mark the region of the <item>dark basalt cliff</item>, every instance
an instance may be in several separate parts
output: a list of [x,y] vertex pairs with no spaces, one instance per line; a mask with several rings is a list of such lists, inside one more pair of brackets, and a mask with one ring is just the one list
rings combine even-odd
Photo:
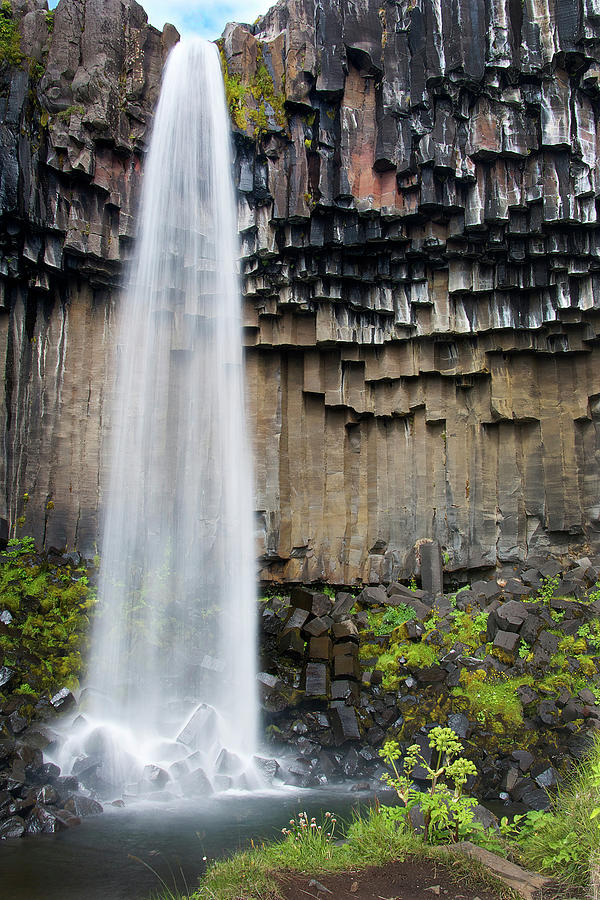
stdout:
[[[448,569],[488,566],[598,541],[600,513],[600,316],[600,229],[597,222],[600,95],[600,0],[284,0],[253,26],[227,26],[221,46],[236,142],[249,395],[254,433],[263,579],[387,582],[411,566],[414,543],[436,537],[447,549]],[[103,444],[110,427],[104,406],[112,374],[113,322],[123,264],[129,254],[144,145],[165,54],[177,36],[173,28],[157,33],[134,0],[61,0],[51,23],[43,0],[13,0],[25,58],[20,68],[3,65],[0,138],[1,276],[0,361],[6,372],[0,429],[3,436],[1,514],[51,545],[93,550],[102,500]]]

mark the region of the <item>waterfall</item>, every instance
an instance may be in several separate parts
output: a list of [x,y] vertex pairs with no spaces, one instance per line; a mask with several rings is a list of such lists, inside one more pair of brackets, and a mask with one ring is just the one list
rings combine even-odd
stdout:
[[228,117],[217,47],[196,38],[177,44],[167,61],[144,173],[137,244],[120,310],[111,444],[106,483],[98,606],[93,631],[83,723],[74,730],[65,750],[81,769],[87,758],[102,760],[95,774],[106,795],[120,784],[168,788],[178,784],[182,792],[252,786],[250,759],[258,736],[255,666],[255,584],[251,466],[245,420],[241,306],[237,269],[238,250]]

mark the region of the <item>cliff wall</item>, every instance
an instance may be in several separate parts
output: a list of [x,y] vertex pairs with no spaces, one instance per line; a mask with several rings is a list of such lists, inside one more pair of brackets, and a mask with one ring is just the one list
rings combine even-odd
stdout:
[[[600,231],[597,220],[600,95],[600,0],[360,0],[285,0],[252,26],[228,25],[221,46],[236,142],[249,400],[255,440],[261,571],[263,579],[385,582],[411,568],[414,543],[436,537],[446,549],[450,570],[488,566],[598,541],[600,510],[600,356]],[[164,56],[178,35],[171,27],[157,33],[134,0],[63,0],[50,18],[43,0],[13,0],[24,58],[20,68],[4,64],[1,85],[0,175],[2,311],[0,315],[0,351],[6,375],[0,429],[4,442],[1,515],[51,544],[94,551],[102,498],[103,446],[110,427],[105,406],[112,374],[114,310],[124,263],[130,252],[144,149]]]

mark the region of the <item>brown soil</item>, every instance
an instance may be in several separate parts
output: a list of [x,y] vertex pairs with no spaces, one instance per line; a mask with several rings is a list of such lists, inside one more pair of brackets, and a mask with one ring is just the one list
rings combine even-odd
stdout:
[[[464,872],[453,872],[452,868],[429,861],[413,859],[402,862],[394,862],[384,866],[370,868],[357,872],[337,873],[333,875],[321,875],[315,878],[309,876],[287,873],[278,877],[281,893],[285,900],[336,900],[341,897],[350,900],[434,900],[439,897],[449,900],[501,900],[503,893],[492,890],[482,881],[471,875],[465,877]],[[324,886],[330,893],[320,890]]]

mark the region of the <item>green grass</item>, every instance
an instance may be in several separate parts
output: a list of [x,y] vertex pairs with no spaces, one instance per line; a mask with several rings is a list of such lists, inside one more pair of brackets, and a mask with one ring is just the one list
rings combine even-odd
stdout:
[[403,830],[376,810],[372,810],[366,817],[357,817],[347,829],[346,841],[340,845],[332,844],[314,835],[295,841],[289,837],[279,842],[268,843],[211,864],[196,891],[182,895],[164,885],[163,892],[157,895],[164,900],[273,900],[281,896],[277,876],[287,873],[298,873],[317,877],[330,873],[354,871],[412,858],[416,861],[430,860],[432,864],[446,864],[456,882],[479,878],[505,900],[512,900],[517,896],[493,878],[489,872],[474,862],[448,852],[445,848],[427,846],[422,840]]
[[590,882],[591,865],[600,865],[600,737],[598,737],[590,757],[584,762],[576,766],[558,792],[550,811],[544,813],[530,814],[518,840],[520,856],[524,864],[537,871],[553,876],[569,888],[587,888]]

